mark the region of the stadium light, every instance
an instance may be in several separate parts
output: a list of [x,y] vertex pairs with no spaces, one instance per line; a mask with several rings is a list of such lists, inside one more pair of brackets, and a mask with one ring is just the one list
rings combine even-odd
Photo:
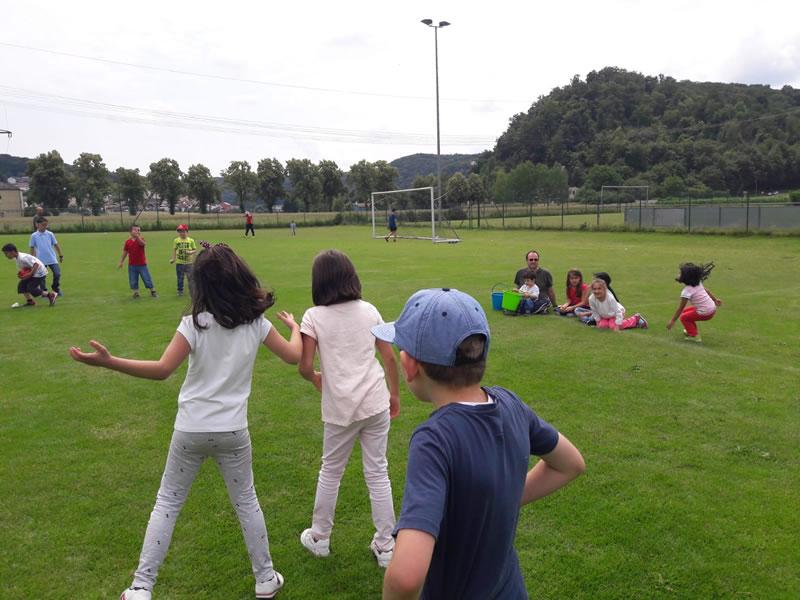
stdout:
[[432,19],[424,19],[420,21],[425,25],[434,29],[435,45],[435,70],[436,92],[436,124],[437,146],[437,176],[438,202],[440,210],[441,208],[441,199],[443,195],[441,174],[440,151],[440,121],[439,98],[438,58],[438,29],[451,25],[446,21],[439,21],[438,25],[434,25]]

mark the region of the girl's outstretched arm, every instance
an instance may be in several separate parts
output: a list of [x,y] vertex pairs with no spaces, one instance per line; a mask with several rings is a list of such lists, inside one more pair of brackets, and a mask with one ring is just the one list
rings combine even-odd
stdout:
[[321,373],[314,370],[313,365],[316,348],[316,340],[312,337],[302,333],[302,353],[298,368],[299,374],[305,379],[313,383],[318,391],[322,392],[321,381]]
[[400,408],[399,397],[399,378],[397,365],[392,345],[387,342],[376,340],[376,345],[381,357],[389,387],[390,395],[390,417],[394,418],[399,415]]
[[681,297],[679,305],[673,316],[666,326],[667,330],[670,330],[684,309],[689,299]]
[[279,311],[276,315],[290,330],[290,337],[287,341],[273,326],[270,330],[263,344],[272,351],[277,356],[285,362],[289,364],[297,364],[301,358],[302,344],[300,334],[300,328],[291,313],[284,311]]
[[69,353],[74,360],[93,366],[98,366],[117,371],[137,377],[158,380],[166,379],[181,365],[188,355],[191,349],[187,340],[177,331],[158,361],[127,359],[114,356],[101,344],[95,340],[88,342],[96,350],[92,352],[84,352],[74,346],[69,349]]

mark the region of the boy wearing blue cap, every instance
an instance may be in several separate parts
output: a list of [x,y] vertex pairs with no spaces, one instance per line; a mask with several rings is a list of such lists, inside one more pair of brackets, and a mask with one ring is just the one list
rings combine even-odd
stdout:
[[[406,482],[401,513],[395,530],[396,546],[384,579],[383,599],[528,598],[514,545],[520,506],[550,494],[576,478],[585,470],[584,460],[575,446],[548,423],[540,418],[512,392],[500,387],[481,387],[490,338],[486,315],[476,299],[457,290],[444,288],[418,291],[409,299],[397,321],[372,328],[376,338],[393,343],[400,349],[400,358],[408,387],[419,400],[432,403],[436,410],[413,432],[409,447]],[[542,459],[529,471],[528,456],[537,455]]]

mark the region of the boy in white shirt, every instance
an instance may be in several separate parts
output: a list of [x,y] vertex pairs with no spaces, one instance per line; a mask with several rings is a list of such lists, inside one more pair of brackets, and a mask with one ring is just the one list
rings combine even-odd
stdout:
[[[14,244],[8,243],[2,249],[7,259],[14,259],[17,265],[19,281],[17,289],[19,294],[23,294],[26,300],[25,304],[13,303],[12,308],[23,306],[36,306],[35,298],[43,295],[42,288],[46,274],[45,265],[36,257],[26,253],[19,252]],[[54,306],[58,293],[51,291],[44,295],[48,298],[50,306]]]
[[532,271],[528,271],[523,274],[523,285],[514,291],[519,292],[522,296],[518,310],[519,313],[525,315],[533,314],[535,310],[535,305],[540,293],[539,289],[535,282],[535,273]]

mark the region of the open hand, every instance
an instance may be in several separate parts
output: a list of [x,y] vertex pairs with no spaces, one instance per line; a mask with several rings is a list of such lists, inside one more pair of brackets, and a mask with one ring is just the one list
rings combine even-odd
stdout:
[[69,352],[71,357],[75,360],[93,366],[107,366],[110,362],[111,356],[107,348],[95,340],[90,340],[90,344],[95,350],[95,352],[84,352],[79,348],[75,346],[70,347]]
[[295,320],[292,313],[285,311],[280,311],[276,313],[278,319],[291,329],[298,327],[298,325]]

